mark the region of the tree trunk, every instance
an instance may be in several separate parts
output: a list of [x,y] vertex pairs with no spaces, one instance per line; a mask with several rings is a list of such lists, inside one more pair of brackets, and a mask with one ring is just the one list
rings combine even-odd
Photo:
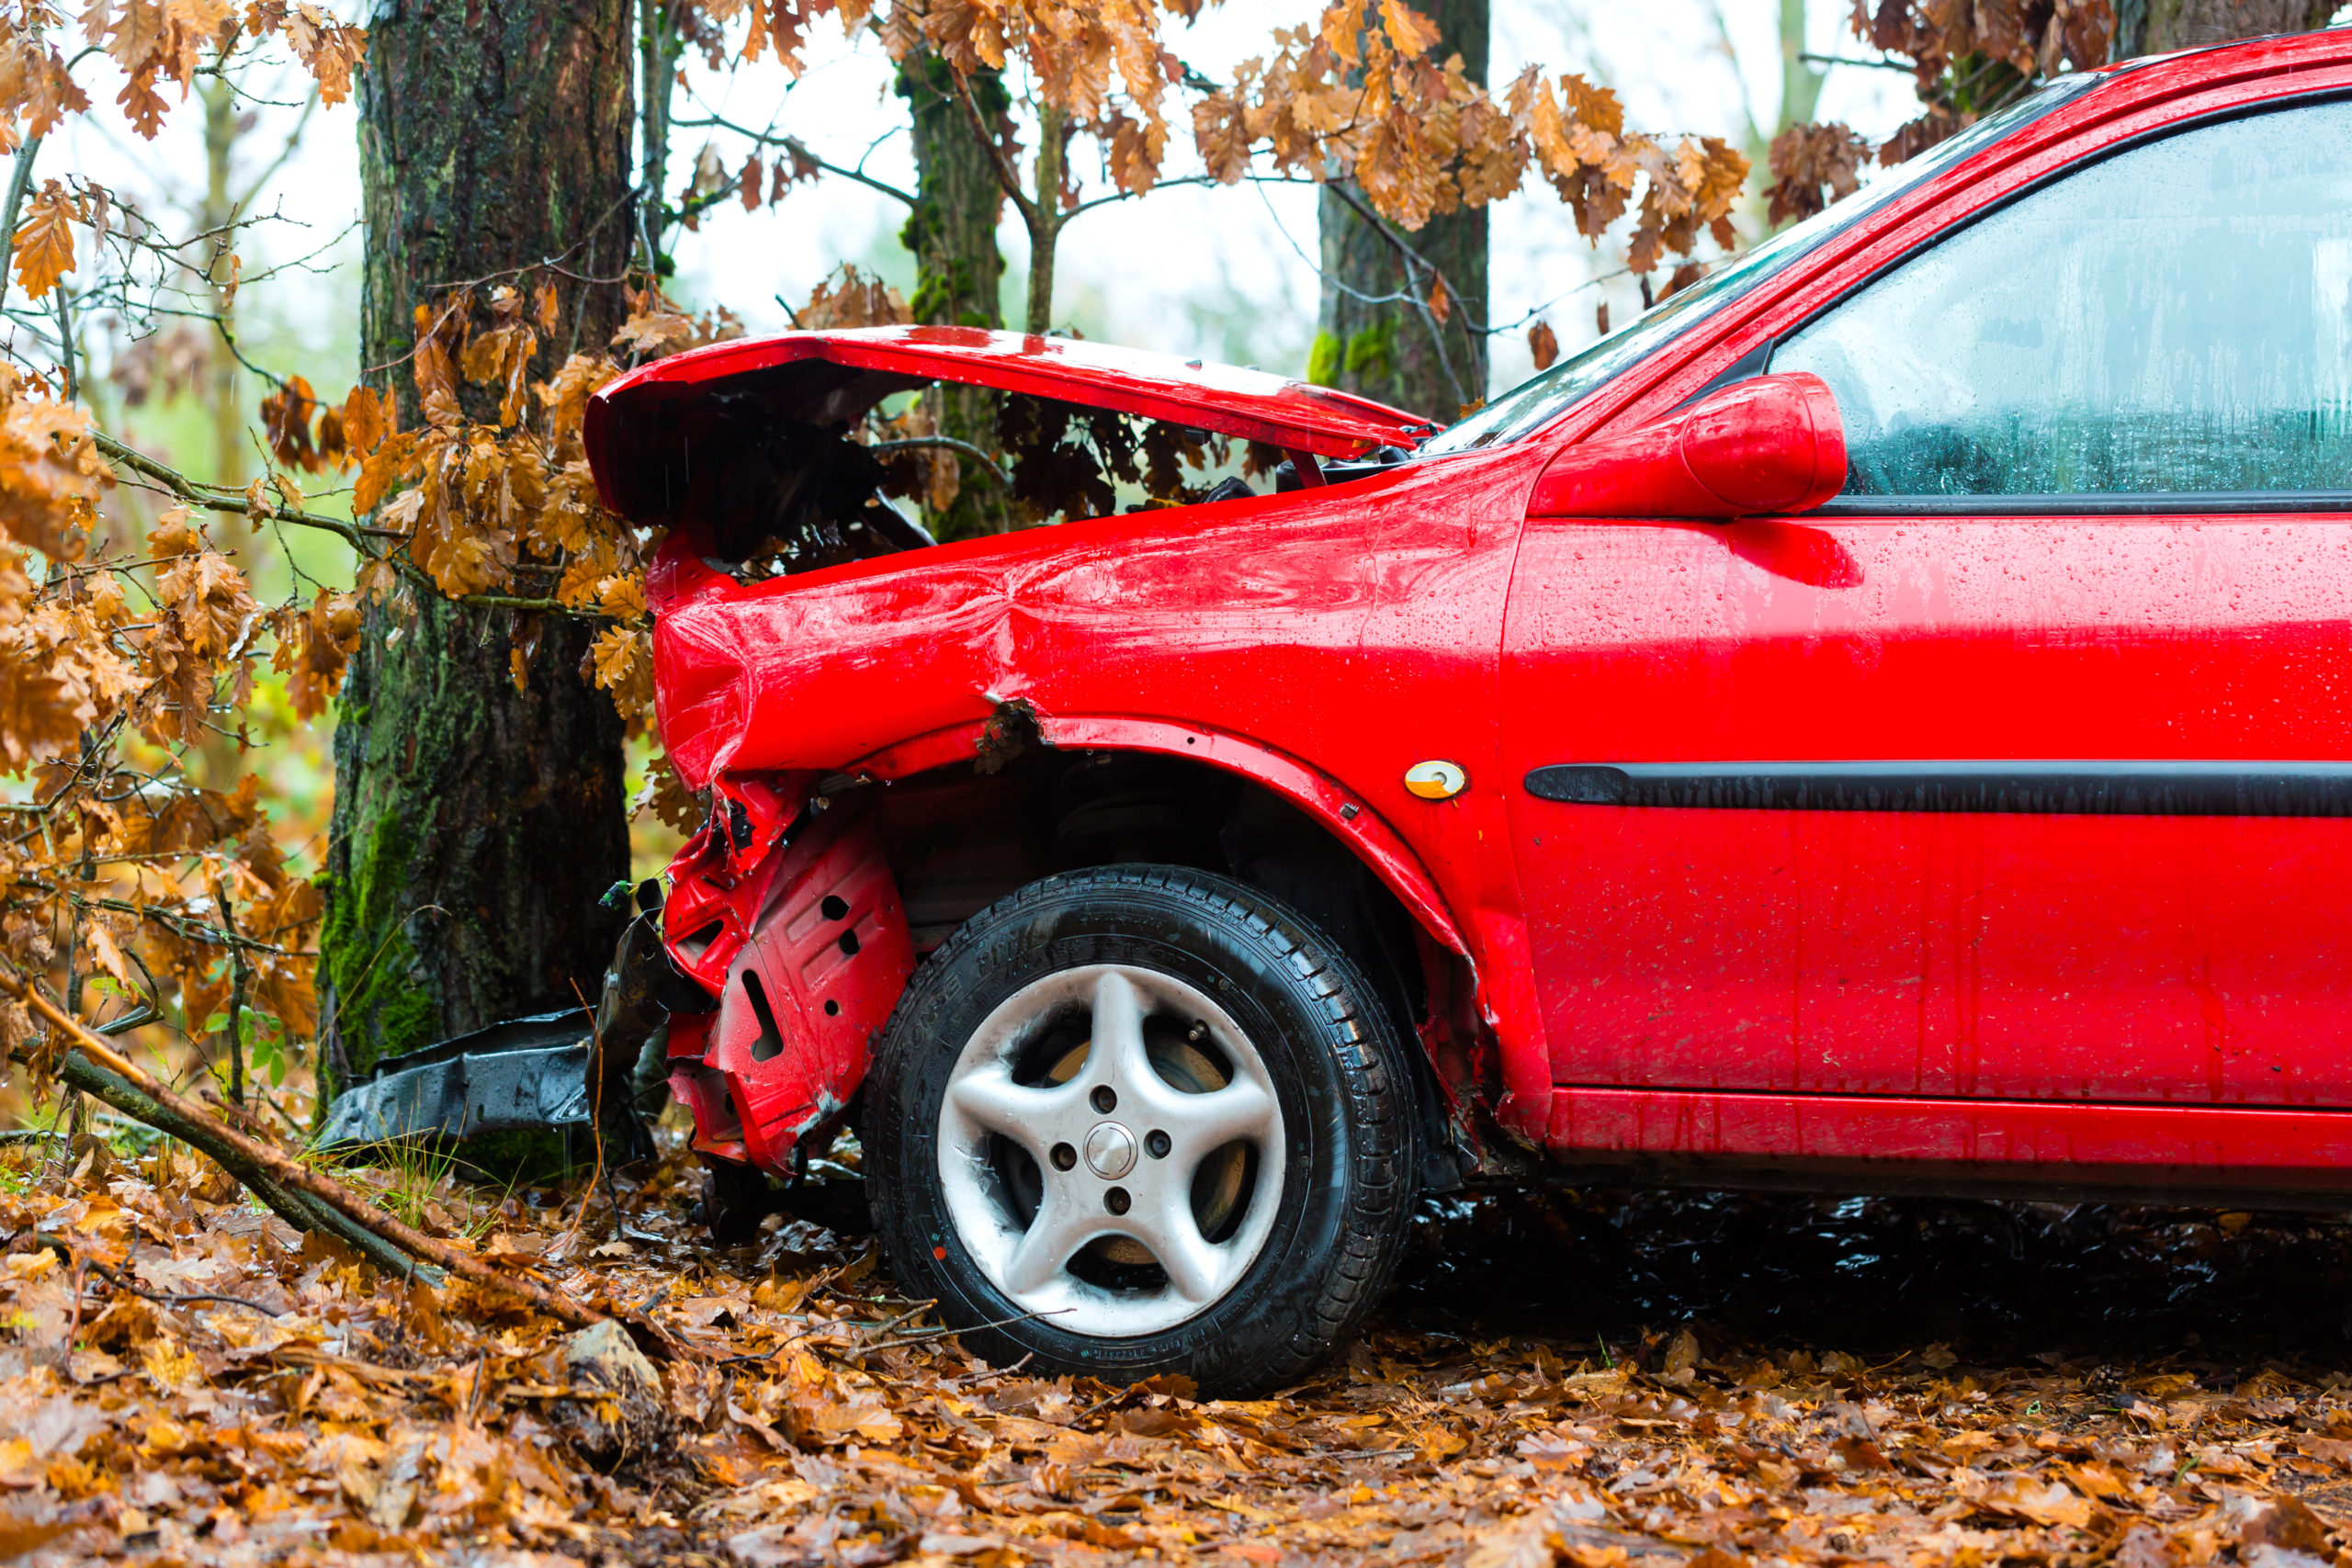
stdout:
[[2122,0],[2116,6],[2117,24],[2114,57],[2119,59],[2197,47],[2235,39],[2315,29],[2325,26],[2337,7],[2337,0]]
[[[1006,265],[996,237],[1004,199],[990,150],[976,134],[954,74],[933,53],[917,49],[901,64],[897,91],[908,100],[917,175],[917,204],[901,231],[901,241],[917,260],[917,288],[909,307],[922,324],[1001,328],[1001,291]],[[936,388],[926,394],[943,434],[995,451],[998,396],[983,388]],[[944,515],[932,519],[933,532],[944,540],[998,532],[1004,513],[967,468],[957,499]],[[973,105],[986,123],[996,127],[1010,111],[1010,98],[995,73],[980,73],[969,79]]]
[[[1487,209],[1462,209],[1434,217],[1419,231],[1408,233],[1377,218],[1351,181],[1326,187],[1318,197],[1322,285],[1318,327],[1307,367],[1308,379],[1372,398],[1449,423],[1486,397],[1488,227]],[[1487,79],[1489,31],[1489,0],[1439,0],[1422,8],[1439,28],[1438,59],[1459,52],[1474,83]],[[1447,293],[1447,319],[1441,323],[1429,300],[1441,276]]]
[[[322,1060],[330,1087],[389,1055],[509,1016],[573,1005],[594,994],[624,912],[597,902],[628,871],[618,717],[579,672],[594,628],[569,616],[544,619],[519,693],[509,673],[515,626],[509,613],[463,610],[422,593],[413,615],[371,605],[340,705],[322,962],[327,982]],[[368,67],[359,83],[365,244],[361,359],[379,389],[394,393],[403,428],[421,422],[406,356],[414,343],[413,310],[447,288],[562,258],[561,322],[536,368],[545,375],[571,348],[599,349],[624,317],[619,286],[576,280],[617,277],[631,256],[631,27],[628,0],[515,0],[492,7],[437,0],[382,0],[371,21]],[[491,398],[468,387],[469,415],[488,418]]]
[[1038,138],[1030,204],[1024,210],[1032,248],[1028,273],[1024,331],[1041,335],[1051,330],[1055,272],[1059,235],[1067,218],[1062,206],[1062,192],[1069,142],[1075,129],[1069,113],[1046,103],[1038,106]]
[[[1779,44],[1781,60],[1781,96],[1775,133],[1793,124],[1807,123],[1814,118],[1826,69],[1805,59],[1807,34],[1806,0],[1779,0]],[[1750,160],[1759,170],[1765,166],[1766,158],[1758,156]]]

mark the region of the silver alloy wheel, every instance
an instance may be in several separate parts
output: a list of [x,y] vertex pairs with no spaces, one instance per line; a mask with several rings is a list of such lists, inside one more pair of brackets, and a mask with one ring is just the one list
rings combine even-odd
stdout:
[[[1265,1063],[1242,1030],[1200,989],[1165,974],[1127,964],[1096,964],[1064,971],[1027,986],[995,1009],[967,1043],[950,1072],[936,1139],[944,1197],[959,1238],[993,1284],[1020,1308],[1069,1333],[1104,1337],[1159,1333],[1199,1314],[1234,1287],[1265,1245],[1281,1199],[1285,1160],[1283,1120]],[[1050,1077],[1032,1063],[1045,1033],[1083,1016],[1083,1042]],[[1171,1052],[1203,1059],[1192,1041],[1215,1047],[1223,1083],[1188,1088]],[[1240,1179],[1226,1182],[1205,1235],[1196,1179],[1213,1157]],[[1010,1173],[1001,1138],[1028,1156],[1039,1185],[1033,1212]],[[1148,1026],[1159,1024],[1159,1066]],[[1174,1046],[1165,1041],[1171,1025],[1182,1029]]]

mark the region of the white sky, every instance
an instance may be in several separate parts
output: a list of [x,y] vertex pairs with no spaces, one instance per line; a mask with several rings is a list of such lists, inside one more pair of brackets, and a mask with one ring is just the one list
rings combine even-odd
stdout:
[[[1100,338],[1295,373],[1302,367],[1317,310],[1315,197],[1306,186],[1174,187],[1086,215],[1063,236],[1057,291],[1057,321]],[[1492,81],[1505,83],[1526,62],[1584,72],[1618,88],[1637,129],[1721,134],[1744,143],[1747,114],[1770,125],[1778,101],[1777,0],[1644,0],[1640,5],[1496,0]],[[841,260],[854,260],[910,287],[912,270],[894,237],[905,213],[896,201],[846,181],[827,179],[796,188],[780,206],[748,214],[730,201],[678,243],[678,290],[695,304],[726,303],[756,333],[786,324],[777,296],[797,303]],[[888,62],[870,38],[851,48],[830,21],[819,24],[797,84],[771,62],[715,76],[694,62],[674,114],[690,121],[712,107],[730,119],[795,133],[836,163],[864,164],[877,179],[911,186],[911,161]],[[1568,349],[1593,336],[1596,291],[1582,285],[1617,261],[1595,255],[1538,177],[1493,217],[1492,319],[1509,323],[1541,304]],[[330,396],[351,373],[356,332],[356,234],[333,248],[325,271],[257,286],[247,298],[251,353],[282,370],[301,370]],[[349,230],[358,209],[355,108],[348,104],[319,111],[260,206],[287,219],[243,245],[248,276]],[[170,228],[171,194],[201,188],[200,105],[187,103],[152,146],[132,139],[108,109],[63,130],[42,149],[40,173],[82,172],[138,200]],[[1168,42],[1203,74],[1223,81],[1239,59],[1264,50],[1272,28],[1312,19],[1313,0],[1228,0]],[[1881,137],[1916,112],[1905,74],[1859,65],[1832,68],[1817,113]],[[243,179],[269,163],[284,144],[294,109],[263,107],[238,153]],[[672,143],[671,187],[684,184],[705,139],[715,140],[729,168],[740,167],[749,144],[727,133],[682,125]],[[1845,0],[1812,0],[1812,49],[1846,58],[1863,54],[1844,30]],[[1529,367],[1522,337],[1515,332],[1495,343],[1495,385],[1507,387]],[[1180,105],[1167,173],[1191,173],[1188,122]],[[1002,235],[1017,292],[1026,240],[1009,212]],[[1611,285],[1612,314],[1622,324],[1637,306],[1629,285]],[[261,90],[299,98],[297,76],[255,77]],[[91,95],[104,105],[116,85],[93,80]]]

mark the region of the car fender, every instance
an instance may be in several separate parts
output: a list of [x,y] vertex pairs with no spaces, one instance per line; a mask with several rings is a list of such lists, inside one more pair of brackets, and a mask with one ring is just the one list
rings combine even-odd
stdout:
[[[788,819],[777,783],[812,789],[809,774],[784,780],[718,780],[712,820],[676,861],[664,932],[677,964],[718,998],[716,1013],[674,1019],[671,1033],[672,1089],[695,1113],[700,1150],[779,1170],[788,1168],[807,1134],[835,1118],[854,1096],[915,961],[903,903],[873,823],[866,789],[812,798]],[[1038,739],[1059,750],[1125,750],[1191,758],[1256,783],[1318,820],[1387,886],[1435,946],[1454,956],[1474,986],[1477,975],[1469,945],[1426,867],[1391,826],[1329,775],[1267,745],[1211,728],[1121,714],[1034,716]],[[987,752],[992,720],[939,728],[875,752],[843,771],[851,778],[878,784]]]
[[[1059,750],[1129,750],[1187,758],[1250,780],[1311,816],[1340,842],[1394,894],[1436,951],[1423,952],[1424,978],[1434,996],[1464,992],[1484,1006],[1483,967],[1421,857],[1381,815],[1327,773],[1272,746],[1211,727],[1144,716],[1110,714],[1044,715],[1022,708],[1042,742]],[[849,770],[858,777],[887,782],[983,753],[991,743],[992,720],[937,729],[874,752]],[[1449,1018],[1434,1016],[1423,1031],[1422,1046],[1434,1059],[1451,1033],[1468,1033]],[[1458,1075],[1440,1068],[1439,1078],[1454,1111],[1464,1111],[1466,1095]],[[1481,1020],[1492,1031],[1498,1022],[1488,1009]],[[1438,974],[1450,956],[1459,972]]]

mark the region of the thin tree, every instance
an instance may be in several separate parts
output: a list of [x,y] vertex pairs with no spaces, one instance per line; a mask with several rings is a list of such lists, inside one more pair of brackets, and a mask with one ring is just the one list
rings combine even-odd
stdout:
[[[1409,237],[1376,211],[1357,180],[1343,177],[1326,184],[1318,194],[1321,288],[1317,331],[1310,354],[1307,378],[1449,423],[1486,395],[1489,224],[1487,207],[1460,205],[1436,214]],[[1437,58],[1459,57],[1464,78],[1482,86],[1487,83],[1491,27],[1488,0],[1436,0],[1425,11],[1438,30]]]

